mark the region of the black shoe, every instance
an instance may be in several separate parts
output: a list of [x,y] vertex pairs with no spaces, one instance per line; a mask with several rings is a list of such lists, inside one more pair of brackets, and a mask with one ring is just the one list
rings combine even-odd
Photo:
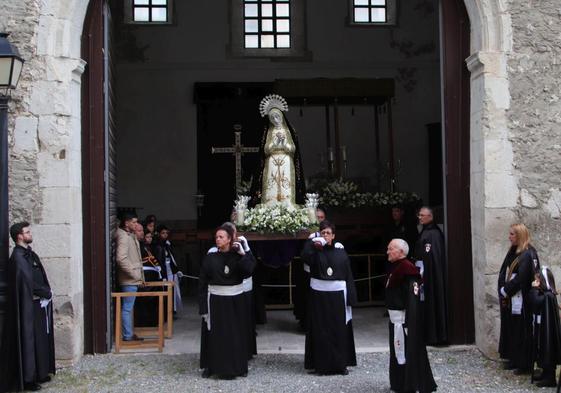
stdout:
[[530,374],[530,370],[525,368],[524,369],[518,368],[517,368],[513,370],[514,375],[523,375]]
[[504,363],[503,362],[502,368],[505,370],[512,370],[517,369],[515,368],[517,367],[512,364],[508,362]]
[[49,382],[51,381],[51,377],[47,375],[45,378],[39,380],[38,382],[40,383],[44,383]]
[[211,374],[210,370],[208,369],[204,369],[202,373],[202,378],[210,378]]
[[348,369],[345,368],[344,370],[339,373],[342,375],[348,375],[349,373]]
[[24,390],[29,391],[38,391],[42,389],[41,385],[37,383],[33,382],[35,383],[28,383],[24,384]]
[[556,387],[557,385],[556,380],[551,378],[546,378],[542,380],[537,382],[536,385],[536,386],[541,387]]

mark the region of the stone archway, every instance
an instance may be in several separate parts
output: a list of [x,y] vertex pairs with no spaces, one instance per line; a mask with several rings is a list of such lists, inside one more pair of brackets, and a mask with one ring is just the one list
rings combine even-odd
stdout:
[[[86,0],[70,0],[63,2],[27,2],[22,8],[20,0],[8,2],[8,14],[14,17],[3,23],[5,30],[12,31],[12,39],[27,60],[23,76],[11,106],[10,139],[10,199],[12,219],[28,218],[33,222],[37,241],[36,247],[43,257],[57,293],[54,303],[58,311],[56,324],[57,354],[58,359],[72,361],[82,355],[84,342],[82,243],[81,122],[81,75],[85,66],[81,58],[81,37],[86,13],[90,2]],[[517,181],[513,169],[512,145],[509,141],[506,115],[510,102],[507,68],[507,55],[512,45],[511,23],[504,0],[464,0],[471,23],[471,55],[467,60],[471,76],[471,196],[471,213],[476,341],[479,348],[492,355],[497,335],[497,309],[495,305],[495,273],[503,252],[501,243],[505,222],[513,222],[518,201]]]

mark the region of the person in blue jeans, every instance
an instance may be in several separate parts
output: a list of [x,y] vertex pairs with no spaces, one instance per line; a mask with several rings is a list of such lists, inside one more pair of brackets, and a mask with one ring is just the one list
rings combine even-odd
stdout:
[[[125,213],[122,218],[120,225],[116,232],[116,259],[118,267],[118,282],[122,292],[138,292],[138,287],[144,285],[144,278],[140,248],[139,243],[135,234],[136,227],[140,225],[136,215],[132,213]],[[132,316],[132,312],[136,297],[124,297],[122,300],[122,335],[124,341],[137,341],[142,339],[134,334]]]

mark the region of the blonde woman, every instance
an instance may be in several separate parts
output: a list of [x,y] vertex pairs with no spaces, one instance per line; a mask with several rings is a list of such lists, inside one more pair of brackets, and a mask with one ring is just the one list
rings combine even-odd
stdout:
[[514,224],[510,226],[509,235],[510,248],[506,256],[500,271],[498,281],[498,290],[501,312],[501,327],[499,347],[500,357],[508,361],[504,364],[506,369],[513,369],[516,375],[529,374],[531,370],[532,360],[531,352],[532,344],[532,310],[529,293],[531,289],[535,273],[539,271],[539,261],[537,252],[532,245],[528,228],[523,224]]

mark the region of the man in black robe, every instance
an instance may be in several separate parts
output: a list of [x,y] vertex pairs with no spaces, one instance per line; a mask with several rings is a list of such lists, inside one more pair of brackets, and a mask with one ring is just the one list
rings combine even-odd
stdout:
[[447,271],[447,265],[445,257],[444,235],[438,226],[433,221],[433,210],[427,207],[422,207],[419,212],[419,222],[424,226],[415,245],[415,250],[413,254],[416,266],[420,268],[423,284],[421,290],[421,299],[424,303],[423,311],[424,315],[426,344],[430,345],[439,345],[446,344],[448,340],[447,323],[447,293],[446,289]]
[[49,374],[55,374],[55,360],[53,326],[52,299],[53,295],[45,271],[37,254],[33,252],[29,244],[33,241],[29,223],[24,222],[11,225],[10,234],[16,244],[7,266],[7,305],[0,348],[0,392],[27,390],[36,391],[42,388],[40,384],[51,380]]
[[394,266],[386,282],[385,297],[390,318],[389,327],[390,361],[390,389],[397,392],[419,392],[423,393],[436,391],[437,386],[433,377],[425,345],[421,310],[420,289],[422,281],[419,271],[406,257],[409,251],[407,243],[402,239],[393,239],[389,244],[387,250],[388,259]]
[[320,225],[320,237],[308,240],[302,254],[302,260],[310,266],[310,290],[308,296],[308,324],[305,343],[305,368],[312,370],[321,375],[334,374],[348,375],[347,366],[356,366],[356,355],[352,322],[352,313],[351,308],[357,301],[355,286],[348,256],[343,248],[334,247],[335,227],[327,221],[323,221]]

